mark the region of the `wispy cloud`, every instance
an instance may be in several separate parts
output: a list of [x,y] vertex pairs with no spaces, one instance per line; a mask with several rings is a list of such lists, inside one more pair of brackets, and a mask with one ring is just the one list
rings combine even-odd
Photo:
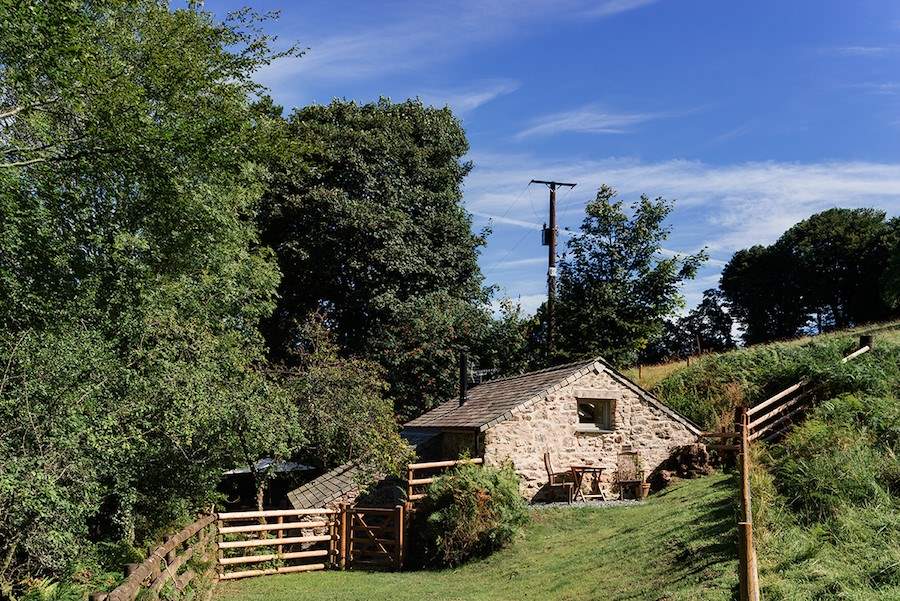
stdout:
[[548,22],[607,18],[652,4],[655,0],[500,0],[450,0],[440,3],[417,3],[414,10],[403,4],[385,10],[380,24],[343,27],[340,35],[321,35],[321,29],[312,28],[294,32],[294,39],[310,49],[302,58],[284,58],[262,69],[258,75],[260,81],[270,87],[279,97],[293,94],[298,85],[306,89],[318,81],[354,81],[423,68],[498,42],[512,35],[528,31]]
[[[535,223],[519,218],[527,206],[523,198],[516,201],[518,190],[536,173],[552,173],[556,178],[580,183],[580,206],[593,195],[584,191],[608,182],[630,199],[641,193],[677,199],[673,220],[682,220],[676,230],[690,230],[695,246],[707,246],[715,256],[726,258],[723,254],[758,243],[771,243],[790,226],[814,213],[833,207],[878,207],[893,215],[900,215],[900,164],[853,161],[828,161],[803,163],[753,162],[725,165],[713,165],[697,161],[673,160],[651,163],[625,158],[586,161],[542,160],[530,155],[474,155],[475,169],[465,184],[467,206],[478,214],[508,215],[507,222],[521,221],[534,228]],[[513,201],[521,205],[510,210]]]
[[519,83],[512,80],[492,80],[480,85],[461,90],[427,91],[418,95],[425,103],[437,106],[449,105],[458,114],[465,114],[499,97],[513,92],[518,89]]
[[900,93],[900,82],[895,82],[867,82],[852,84],[849,87],[863,91],[867,93],[881,95],[895,95]]
[[504,269],[524,267],[538,265],[546,265],[548,261],[548,256],[537,257],[500,261],[495,264],[495,269]]
[[888,46],[860,45],[851,45],[833,48],[832,51],[836,54],[843,56],[854,57],[877,57],[891,54],[900,50],[900,47],[892,45]]
[[658,0],[607,0],[605,1],[597,2],[595,6],[585,11],[585,14],[592,16],[603,17],[609,16],[633,10],[655,3]]
[[589,105],[578,109],[550,114],[534,120],[530,126],[515,135],[519,139],[532,136],[547,135],[569,132],[595,134],[622,134],[627,132],[634,126],[639,124],[669,116],[665,113],[632,113],[609,111],[595,105]]
[[719,143],[742,137],[756,130],[758,125],[756,121],[751,120],[741,125],[726,131],[716,136],[712,140],[713,143]]

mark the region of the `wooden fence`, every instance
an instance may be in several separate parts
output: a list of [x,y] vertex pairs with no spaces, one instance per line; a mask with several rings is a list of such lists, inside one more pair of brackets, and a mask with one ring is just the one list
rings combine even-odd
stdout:
[[[768,442],[778,439],[788,431],[797,418],[805,412],[813,392],[807,380],[801,380],[762,402],[752,407],[747,410],[749,438],[751,441],[761,439]],[[845,363],[871,350],[871,336],[861,336],[860,341],[860,346],[857,350],[842,358],[841,363]]]
[[133,601],[144,589],[149,589],[152,598],[156,597],[167,583],[170,583],[177,593],[181,593],[191,581],[207,574],[198,574],[187,565],[190,559],[199,558],[198,564],[207,563],[212,572],[215,535],[215,514],[210,514],[200,518],[153,550],[145,561],[139,564],[126,564],[125,569],[127,576],[125,581],[108,594],[104,593],[95,593],[91,595],[91,601]]
[[739,414],[740,423],[736,423],[736,428],[739,433],[739,452],[738,457],[740,476],[740,496],[738,526],[739,589],[741,601],[760,601],[760,596],[757,557],[753,540],[753,527],[750,479],[751,458],[749,451],[750,442],[748,413],[745,407],[740,409]]
[[464,459],[408,464],[407,491],[407,509],[413,510],[415,502],[425,497],[424,488],[434,482],[435,478],[448,469],[461,464],[482,464],[484,459],[478,458]]
[[[321,570],[339,563],[340,520],[339,511],[335,509],[318,508],[314,509],[249,511],[220,513],[217,517],[218,543],[217,571],[219,579],[224,580],[255,576]],[[236,567],[245,568],[249,565],[256,566],[251,569],[241,569],[229,571]]]
[[[735,410],[734,432],[703,432],[702,437],[716,441],[707,446],[722,453],[736,455],[740,474],[738,532],[739,554],[739,585],[741,601],[759,601],[760,596],[757,559],[753,538],[752,503],[749,476],[751,467],[750,444],[754,440],[773,441],[784,435],[807,409],[814,392],[806,380],[801,380],[751,408],[739,407]],[[841,359],[841,363],[845,363],[871,350],[873,338],[869,335],[862,335],[860,341],[859,348]]]
[[344,508],[342,521],[346,526],[345,544],[342,551],[347,566],[352,568],[387,569],[401,570],[405,556],[406,546],[405,536],[407,525],[404,505],[399,505],[394,508]]

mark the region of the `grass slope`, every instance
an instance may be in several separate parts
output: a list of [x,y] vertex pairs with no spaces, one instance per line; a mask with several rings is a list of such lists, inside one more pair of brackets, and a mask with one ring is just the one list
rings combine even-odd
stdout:
[[732,599],[736,586],[736,545],[734,535],[734,507],[735,485],[731,476],[717,475],[679,484],[638,506],[607,508],[573,508],[534,510],[532,523],[512,546],[487,558],[453,570],[392,573],[352,571],[330,571],[249,579],[219,585],[216,595],[220,601],[342,601],[569,600],[725,601]]
[[672,372],[654,388],[664,402],[710,428],[721,418],[728,420],[736,403],[754,404],[803,376],[813,384],[813,407],[785,439],[771,445],[755,444],[752,480],[754,522],[763,598],[769,601],[844,599],[881,601],[900,600],[900,328],[881,327],[875,334],[874,350],[842,365],[839,358],[857,346],[856,332],[845,332],[797,342],[771,344],[705,357],[691,366]]

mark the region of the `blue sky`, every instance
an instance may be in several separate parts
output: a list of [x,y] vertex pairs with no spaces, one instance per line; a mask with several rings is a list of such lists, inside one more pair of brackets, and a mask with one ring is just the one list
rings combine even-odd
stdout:
[[[717,0],[447,0],[431,2],[313,1],[252,2],[260,10],[281,9],[281,19],[268,27],[281,44],[297,43],[310,49],[305,57],[277,62],[258,75],[286,108],[343,97],[368,102],[382,95],[397,100],[418,96],[428,103],[453,106],[468,134],[475,168],[465,185],[465,202],[477,230],[490,223],[493,232],[480,260],[487,280],[531,312],[545,297],[546,249],[540,245],[540,225],[546,220],[547,190],[527,183],[532,178],[578,182],[574,191],[560,193],[560,226],[576,229],[585,205],[602,182],[614,186],[627,201],[643,193],[677,200],[666,252],[683,254],[706,246],[712,259],[683,291],[690,306],[698,301],[703,289],[715,286],[722,266],[735,250],[757,243],[771,243],[791,224],[829,207],[876,207],[900,215],[900,1],[763,0],[728,2]],[[206,2],[206,8],[223,14],[240,3]]]

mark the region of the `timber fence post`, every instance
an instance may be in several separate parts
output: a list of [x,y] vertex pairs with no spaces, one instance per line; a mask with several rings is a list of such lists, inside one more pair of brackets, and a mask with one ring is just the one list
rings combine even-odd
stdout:
[[395,554],[395,568],[399,571],[402,569],[405,545],[404,536],[404,505],[397,505],[395,508],[394,520],[395,518],[395,539],[396,543]]
[[346,503],[340,503],[340,517],[339,566],[341,570],[345,569],[347,564],[349,549],[349,536],[348,519],[349,515],[348,508]]

